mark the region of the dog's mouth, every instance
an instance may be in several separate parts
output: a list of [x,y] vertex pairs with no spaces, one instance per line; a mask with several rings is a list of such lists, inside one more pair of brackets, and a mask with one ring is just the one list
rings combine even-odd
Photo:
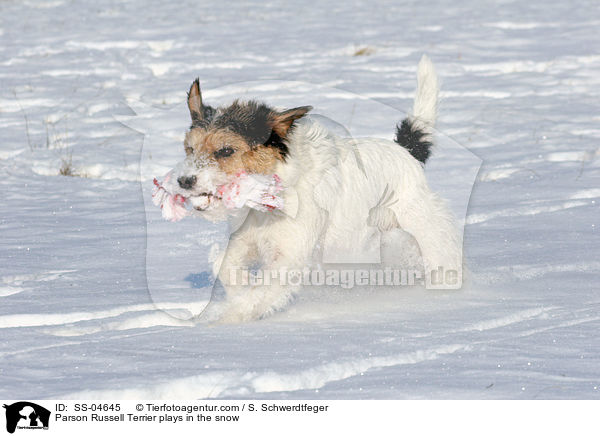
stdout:
[[211,192],[201,192],[201,193],[189,196],[188,199],[194,209],[198,211],[205,211],[215,206],[218,201],[222,198]]

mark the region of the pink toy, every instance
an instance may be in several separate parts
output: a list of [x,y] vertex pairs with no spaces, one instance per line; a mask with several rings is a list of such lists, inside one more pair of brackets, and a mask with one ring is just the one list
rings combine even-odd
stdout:
[[160,206],[163,218],[173,222],[178,221],[191,213],[186,207],[187,198],[180,194],[173,194],[168,191],[170,181],[173,172],[169,172],[164,178],[164,187],[155,177],[153,181],[155,187],[152,196],[154,205]]
[[[240,209],[245,206],[264,212],[283,208],[283,199],[278,195],[283,189],[280,178],[276,175],[271,176],[256,174],[249,174],[240,171],[229,183],[218,187],[215,196],[221,200],[227,209]],[[152,195],[154,204],[161,208],[163,218],[174,222],[192,214],[191,206],[188,197],[184,196],[181,189],[173,181],[172,171],[165,175],[162,185],[155,177],[153,181],[155,187]]]
[[271,176],[256,174],[248,174],[243,171],[238,174],[231,182],[218,188],[217,192],[218,196],[223,202],[226,208],[231,209],[239,209],[245,206],[265,212],[283,208],[283,199],[276,195],[283,190],[280,179],[276,174]]

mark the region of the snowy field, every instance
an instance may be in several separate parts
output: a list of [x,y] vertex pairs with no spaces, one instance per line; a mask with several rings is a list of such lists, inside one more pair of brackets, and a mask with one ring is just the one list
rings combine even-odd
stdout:
[[[600,399],[600,213],[600,12],[597,2],[490,1],[308,2],[185,2],[96,0],[0,1],[0,398],[123,398],[514,399]],[[412,105],[417,62],[424,52],[432,58],[442,81],[438,152],[427,166],[431,184],[448,199],[457,215],[464,218],[464,181],[475,178],[465,223],[465,254],[471,275],[461,291],[429,291],[422,289],[307,289],[288,310],[262,321],[237,326],[188,321],[186,314],[201,309],[211,295],[205,259],[192,263],[186,255],[197,220],[191,218],[175,224],[160,221],[157,210],[144,208],[152,175],[161,175],[183,154],[182,137],[188,123],[184,96],[192,80],[199,75],[207,104],[222,104],[238,97],[257,97],[279,106],[314,105],[316,115],[336,122],[353,135],[392,138],[394,125]],[[219,234],[217,226],[199,243],[208,247]]]

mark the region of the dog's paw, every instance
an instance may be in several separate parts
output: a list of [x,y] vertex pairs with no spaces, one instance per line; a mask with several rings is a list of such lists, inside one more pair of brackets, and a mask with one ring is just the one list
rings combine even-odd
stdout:
[[245,308],[241,310],[239,305],[235,305],[226,305],[217,320],[217,324],[234,324],[262,320],[271,316],[275,311],[271,306],[265,305],[259,305],[255,306],[251,309]]
[[216,320],[216,324],[235,324],[242,323],[255,320],[259,318],[254,314],[250,311],[242,310],[234,305],[230,304],[226,304]]

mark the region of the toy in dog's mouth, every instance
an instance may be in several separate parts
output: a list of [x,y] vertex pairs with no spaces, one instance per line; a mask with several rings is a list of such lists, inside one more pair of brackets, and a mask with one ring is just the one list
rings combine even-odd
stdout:
[[247,207],[265,212],[283,208],[283,199],[278,195],[283,189],[281,180],[276,174],[270,175],[239,173],[227,183],[217,187],[216,192],[208,192],[192,193],[188,190],[182,189],[174,182],[172,171],[165,176],[162,185],[155,177],[154,182],[153,203],[161,208],[163,217],[172,221],[177,221],[192,213],[187,207],[199,212],[206,212],[221,205],[226,209],[239,209]]

